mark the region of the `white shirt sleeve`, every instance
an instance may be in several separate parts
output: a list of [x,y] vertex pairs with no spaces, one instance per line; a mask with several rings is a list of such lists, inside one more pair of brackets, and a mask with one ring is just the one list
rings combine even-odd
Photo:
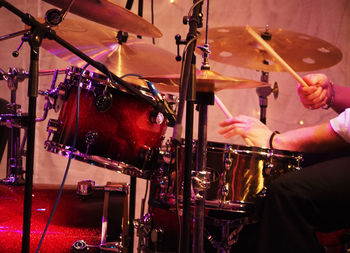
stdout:
[[334,131],[346,141],[350,143],[350,108],[347,108],[346,110],[337,116],[337,117],[330,120],[331,127],[332,127]]

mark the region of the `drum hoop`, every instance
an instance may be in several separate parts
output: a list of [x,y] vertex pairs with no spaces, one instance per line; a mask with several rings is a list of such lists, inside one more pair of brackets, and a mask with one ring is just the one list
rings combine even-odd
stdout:
[[252,146],[247,146],[232,144],[223,143],[208,141],[207,144],[207,150],[210,151],[215,151],[226,152],[229,150],[234,153],[241,154],[256,155],[260,155],[268,157],[289,158],[293,158],[297,160],[301,160],[302,158],[302,153],[286,150],[271,149],[267,148]]
[[[101,156],[86,155],[76,150],[72,153],[72,159],[84,162],[89,164],[119,172],[128,175],[138,177],[145,179],[149,179],[152,175],[150,174],[154,172],[148,171],[143,171],[136,167],[132,165],[119,161],[113,160],[109,158],[99,157]],[[71,152],[72,148],[71,146],[66,146],[62,144],[47,140],[44,145],[44,148],[48,151],[52,153],[58,154],[68,158]]]
[[[94,92],[97,85],[101,85],[118,91],[133,95],[133,94],[128,91],[122,86],[117,84],[113,85],[109,78],[104,75],[89,70],[85,70],[83,74],[80,86],[81,88],[89,91]],[[64,82],[66,85],[70,85],[72,87],[77,87],[77,82],[76,78],[80,76],[82,68],[77,67],[73,66],[69,66],[66,71],[66,74]],[[141,86],[137,85],[131,83],[131,85],[140,91],[144,95],[155,101],[155,100],[149,89]]]

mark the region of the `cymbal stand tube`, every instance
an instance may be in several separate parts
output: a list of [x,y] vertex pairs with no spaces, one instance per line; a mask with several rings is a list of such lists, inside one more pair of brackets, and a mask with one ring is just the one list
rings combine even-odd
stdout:
[[[198,107],[199,111],[198,130],[198,135],[196,160],[196,173],[205,172],[207,159],[207,126],[208,110],[208,106],[204,104],[199,104]],[[204,213],[206,194],[206,188],[202,187],[196,195],[195,202],[195,211],[194,234],[193,253],[200,253],[204,252],[203,247],[203,243],[204,233],[203,235],[204,227]],[[200,183],[203,185],[203,182]]]
[[[256,91],[259,97],[260,113],[260,121],[265,124],[266,124],[266,113],[268,102],[267,96],[268,96],[271,94],[272,90],[270,86],[265,86],[267,87],[260,87],[256,88]],[[269,73],[267,72],[262,71],[261,76],[261,81],[264,82],[268,83],[269,79]]]
[[173,132],[173,137],[172,139],[175,149],[180,145],[182,126],[182,115],[184,108],[184,104],[186,99],[186,121],[185,144],[185,153],[183,175],[184,184],[183,197],[183,215],[180,240],[178,252],[185,252],[183,253],[191,252],[190,243],[191,205],[191,180],[192,158],[193,125],[194,106],[195,98],[195,57],[194,52],[196,44],[197,32],[198,27],[202,25],[201,17],[202,19],[201,10],[203,0],[194,0],[192,15],[189,15],[183,19],[184,24],[189,23],[189,31],[186,38],[187,45],[183,60],[180,78],[180,95],[176,121]]
[[208,105],[214,105],[214,92],[197,92],[197,101],[199,114],[198,127],[198,140],[197,144],[196,167],[196,172],[199,178],[200,184],[199,190],[195,190],[195,194],[197,192],[195,200],[195,212],[194,233],[194,237],[193,252],[198,253],[204,252],[203,246],[204,232],[205,201],[206,197],[206,190],[209,185],[209,172],[206,171],[207,157],[207,134],[208,112]]

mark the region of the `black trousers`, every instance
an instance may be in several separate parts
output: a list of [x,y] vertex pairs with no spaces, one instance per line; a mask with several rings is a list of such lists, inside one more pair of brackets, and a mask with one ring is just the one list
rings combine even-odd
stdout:
[[299,171],[286,174],[273,181],[272,185],[268,189],[267,195],[262,208],[261,219],[258,223],[257,234],[255,239],[257,239],[256,252],[263,253],[297,253],[315,253],[324,252],[323,247],[319,243],[315,235],[315,231],[328,232],[344,228],[350,228],[350,155],[348,156],[334,159],[309,166],[304,168]]

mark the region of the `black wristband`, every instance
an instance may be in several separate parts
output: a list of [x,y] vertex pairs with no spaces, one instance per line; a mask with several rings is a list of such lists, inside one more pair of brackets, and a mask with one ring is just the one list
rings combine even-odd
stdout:
[[270,149],[273,149],[273,140],[276,134],[280,134],[280,132],[278,131],[274,131],[271,135],[269,139],[269,145]]

